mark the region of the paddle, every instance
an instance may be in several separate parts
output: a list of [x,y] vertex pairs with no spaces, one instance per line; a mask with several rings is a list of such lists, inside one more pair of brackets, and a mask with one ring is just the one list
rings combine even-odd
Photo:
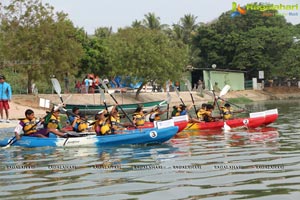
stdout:
[[176,86],[175,85],[174,89],[177,95],[181,101],[184,106],[185,106],[185,104],[182,99]]
[[55,91],[59,96],[62,103],[64,103],[61,93],[61,87],[59,81],[55,78],[51,78],[51,80],[53,87]]
[[[100,83],[102,84],[104,88],[111,97],[115,102],[118,106],[119,105],[117,101],[114,96],[110,93],[107,86],[102,80],[103,79],[99,79]],[[129,121],[134,127],[136,127],[132,120],[131,120],[127,114],[120,105],[119,107],[123,113]]]
[[169,104],[170,106],[171,97],[168,91],[167,93],[167,97],[169,100],[167,104],[167,119],[169,119]]
[[222,96],[226,95],[230,89],[230,86],[229,85],[225,85],[222,89],[220,93],[218,98],[220,98]]
[[[219,106],[218,99],[218,97],[216,100],[216,96],[214,90],[215,89],[212,89],[213,95],[214,95],[214,99],[216,103],[219,110],[221,116],[222,116],[222,112]],[[226,85],[222,90],[220,93],[220,97],[222,93],[223,96],[224,95],[229,91],[230,87],[230,85],[228,89],[228,85]],[[227,125],[226,121],[225,121],[224,117],[222,117],[223,119],[224,125],[223,127],[224,131],[227,131],[231,129],[231,127]],[[210,87],[213,88],[212,86]]]
[[192,101],[194,109],[196,115],[197,117],[197,112],[194,100],[191,90],[191,84],[189,80],[185,80],[186,85],[189,91]]
[[2,147],[2,149],[4,149],[8,148],[17,141],[16,136],[15,136],[11,138],[10,138],[6,146]]
[[[219,99],[225,102],[235,106],[238,108],[239,108],[248,112],[250,112],[248,109],[241,107],[233,103],[222,98],[222,96],[226,95],[230,88],[230,87],[229,85],[225,85],[221,92],[220,91],[220,96],[216,97]],[[208,91],[204,91],[205,93],[213,97],[213,94],[212,93]]]
[[106,100],[104,92],[102,88],[99,88],[100,92],[101,96],[100,94],[100,99],[103,100],[104,105],[108,115],[110,123],[111,129],[111,133],[114,134],[113,124],[112,124],[110,112],[108,110],[107,103],[106,105]]

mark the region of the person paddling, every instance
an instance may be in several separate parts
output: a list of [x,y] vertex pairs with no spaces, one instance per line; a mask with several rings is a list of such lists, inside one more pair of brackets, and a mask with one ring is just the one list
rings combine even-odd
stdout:
[[96,120],[93,127],[95,131],[97,136],[101,136],[105,135],[112,134],[111,128],[111,124],[109,118],[107,118],[107,111],[105,110],[101,110],[103,111],[100,111],[96,114],[95,119]]
[[82,132],[87,131],[88,127],[87,119],[85,115],[82,113],[80,113],[78,118],[78,116],[75,117],[75,119],[72,124],[73,130],[74,131],[78,132]]
[[204,121],[206,122],[210,122],[217,121],[218,117],[213,117],[212,114],[214,107],[213,105],[209,104],[207,104],[206,107],[206,111],[203,117]]
[[30,109],[27,109],[25,112],[25,118],[20,120],[19,124],[17,126],[14,131],[15,133],[16,138],[18,141],[21,137],[21,133],[23,132],[25,136],[38,137],[46,138],[50,136],[49,135],[50,132],[56,135],[61,137],[65,137],[65,134],[61,132],[56,129],[50,128],[44,128],[43,126],[44,118],[43,118],[37,123],[36,124],[36,119],[34,113],[34,111]]
[[197,111],[197,116],[198,120],[203,121],[204,121],[204,117],[207,111],[206,110],[207,105],[208,104],[204,103],[200,106],[202,107]]
[[161,115],[165,113],[166,112],[168,111],[166,110],[162,110],[161,111],[160,106],[156,106],[150,113],[149,121],[152,122],[156,121],[160,121],[161,119]]
[[223,118],[226,120],[231,119],[233,118],[233,114],[236,113],[240,113],[244,111],[244,110],[233,111],[233,109],[232,109],[230,104],[229,103],[225,103],[224,106],[221,106],[221,110],[223,115]]
[[54,106],[49,114],[48,112],[49,117],[47,117],[44,123],[45,128],[53,130],[54,129],[64,134],[66,132],[62,130],[62,127],[60,119],[60,109],[55,107]]
[[143,126],[145,123],[145,115],[143,111],[143,107],[142,105],[138,105],[138,106],[133,114],[133,121],[136,126]]

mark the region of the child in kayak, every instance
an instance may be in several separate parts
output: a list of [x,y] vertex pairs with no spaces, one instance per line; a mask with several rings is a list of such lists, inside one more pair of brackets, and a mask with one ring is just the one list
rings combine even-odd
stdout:
[[43,126],[44,118],[43,118],[37,122],[34,114],[34,111],[30,109],[27,109],[25,112],[25,118],[21,119],[20,120],[19,124],[17,126],[14,131],[15,133],[16,138],[18,141],[21,137],[21,133],[23,132],[25,136],[38,137],[46,138],[49,136],[49,132],[51,132],[56,135],[60,137],[65,137],[65,134],[61,132],[56,129],[52,128],[44,128]]

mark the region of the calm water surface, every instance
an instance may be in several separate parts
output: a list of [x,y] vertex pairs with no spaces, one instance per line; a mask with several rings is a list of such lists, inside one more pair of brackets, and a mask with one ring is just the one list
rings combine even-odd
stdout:
[[[0,151],[1,164],[0,169],[0,199],[139,199],[251,199],[296,199],[300,199],[300,103],[296,101],[281,101],[279,102],[269,102],[246,105],[253,110],[260,110],[278,108],[280,113],[278,121],[267,128],[252,130],[236,130],[229,133],[217,132],[184,132],[167,143],[161,145],[143,146],[126,146],[111,148],[29,148],[11,147]],[[1,138],[12,134],[12,129],[0,129]]]

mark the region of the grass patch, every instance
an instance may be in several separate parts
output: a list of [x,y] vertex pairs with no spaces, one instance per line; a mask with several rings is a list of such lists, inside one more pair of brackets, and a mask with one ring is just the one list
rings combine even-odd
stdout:
[[244,104],[253,102],[254,101],[250,99],[245,97],[241,97],[237,98],[232,98],[228,99],[228,101],[236,104]]

